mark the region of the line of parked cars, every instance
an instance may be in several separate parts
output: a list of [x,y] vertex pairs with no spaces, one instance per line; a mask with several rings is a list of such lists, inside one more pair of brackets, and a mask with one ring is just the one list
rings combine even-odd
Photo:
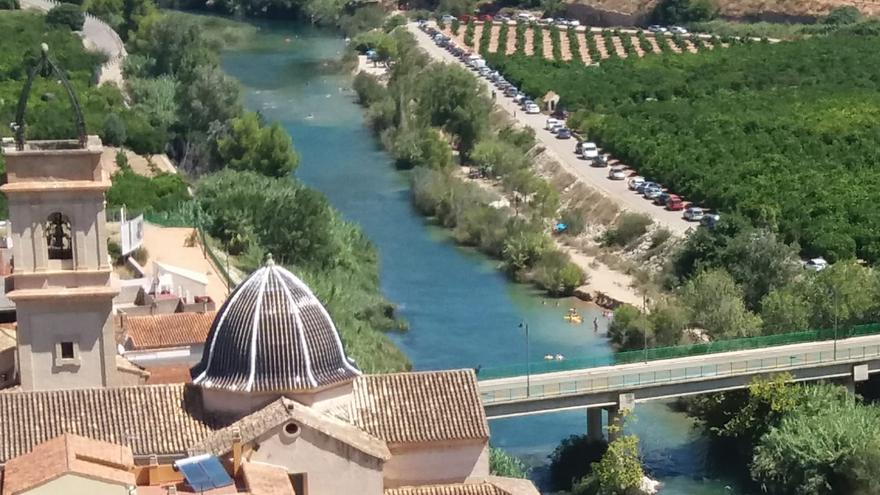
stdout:
[[688,221],[698,222],[703,226],[713,229],[720,219],[720,215],[709,212],[700,207],[693,205],[686,205],[683,199],[677,195],[664,191],[660,184],[647,180],[640,176],[636,176],[629,179],[628,184],[629,189],[641,195],[646,199],[653,201],[657,205],[665,207],[668,211],[683,211],[683,218]]
[[652,25],[648,27],[648,31],[657,34],[678,34],[682,35],[685,34],[689,34],[686,28],[680,26],[676,26],[666,27],[659,25]]

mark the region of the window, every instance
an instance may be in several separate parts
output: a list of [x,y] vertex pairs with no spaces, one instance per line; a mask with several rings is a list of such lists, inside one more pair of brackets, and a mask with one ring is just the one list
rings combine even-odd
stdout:
[[294,474],[290,474],[289,477],[295,493],[297,495],[308,495],[308,488],[307,473],[298,473]]
[[63,359],[75,359],[74,342],[60,342],[60,357]]
[[72,259],[72,249],[71,226],[69,218],[61,213],[56,212],[49,215],[45,227],[45,232],[47,240],[48,255],[48,259],[53,260],[68,260]]

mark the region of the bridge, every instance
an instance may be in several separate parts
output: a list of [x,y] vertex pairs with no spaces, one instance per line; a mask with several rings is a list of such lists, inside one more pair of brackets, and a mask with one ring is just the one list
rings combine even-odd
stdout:
[[[849,330],[850,335],[871,334],[831,340],[811,340],[825,337],[816,331],[789,335],[809,341],[676,357],[657,358],[655,353],[644,352],[646,359],[639,362],[630,361],[642,351],[623,353],[626,363],[583,367],[558,371],[551,370],[555,363],[533,363],[538,371],[495,378],[491,369],[480,372],[479,388],[488,419],[492,419],[577,409],[587,409],[588,429],[591,435],[601,435],[601,410],[607,410],[610,420],[622,409],[631,409],[639,402],[746,388],[755,377],[787,372],[797,381],[842,380],[852,389],[855,382],[867,380],[870,374],[880,371],[880,327],[870,325]],[[740,343],[757,339],[740,339]]]

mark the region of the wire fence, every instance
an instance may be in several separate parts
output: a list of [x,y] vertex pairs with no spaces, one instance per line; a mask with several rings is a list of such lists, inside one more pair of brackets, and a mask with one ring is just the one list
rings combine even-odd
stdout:
[[480,380],[517,376],[583,369],[648,361],[653,361],[719,353],[772,347],[792,344],[825,341],[860,336],[880,334],[880,323],[866,324],[835,329],[820,329],[764,336],[714,341],[705,343],[638,350],[620,352],[601,357],[566,359],[562,361],[542,361],[497,367],[481,368],[478,376]]

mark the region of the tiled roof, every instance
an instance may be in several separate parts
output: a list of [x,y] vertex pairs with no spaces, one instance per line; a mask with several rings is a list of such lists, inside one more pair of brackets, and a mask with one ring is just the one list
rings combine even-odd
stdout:
[[489,439],[488,424],[478,391],[476,377],[472,369],[459,370],[360,376],[355,380],[352,398],[351,418],[354,424],[371,434],[393,444],[475,439]]
[[359,375],[359,371],[349,362],[334,324],[325,308],[304,283],[290,272],[270,261],[239,285],[220,309],[211,328],[200,363],[193,368],[193,383],[206,388],[259,392],[276,391],[308,390],[349,381]]
[[238,428],[243,443],[247,444],[269,430],[290,421],[296,422],[326,435],[378,459],[387,460],[391,457],[385,442],[336,417],[323,413],[303,404],[284,398],[280,398],[265,407],[214,433],[205,437],[201,442],[193,445],[189,451],[190,455],[209,453],[222,456],[232,448],[234,428]]
[[131,449],[113,443],[103,442],[75,435],[65,434],[40,444],[30,452],[10,460],[5,464],[5,482],[3,486],[3,495],[15,495],[36,487],[66,473],[78,473],[94,479],[117,484],[133,486],[135,482],[134,474],[129,470],[134,464]]
[[206,340],[216,312],[193,313],[189,312],[143,316],[130,316],[123,319],[123,330],[126,335],[126,348],[133,350],[142,350],[163,348],[182,347],[197,344],[203,344]]
[[278,466],[256,462],[245,462],[241,466],[248,490],[253,495],[296,495],[290,480],[288,472],[285,468]]
[[130,445],[135,455],[185,453],[188,447],[208,435],[212,428],[198,418],[202,417],[200,411],[191,406],[199,401],[185,399],[185,395],[193,392],[180,385],[150,385],[136,387],[104,388],[19,392],[0,392],[0,418],[7,418],[0,421],[0,463],[30,451],[38,444],[65,433],[70,433],[123,445]]
[[428,485],[409,487],[402,487],[384,490],[384,495],[513,495],[509,492],[504,490],[491,483],[454,483],[456,484],[434,485]]
[[145,368],[150,375],[147,379],[146,384],[162,384],[185,383],[191,383],[190,366],[183,364],[170,364],[172,365],[150,366]]

